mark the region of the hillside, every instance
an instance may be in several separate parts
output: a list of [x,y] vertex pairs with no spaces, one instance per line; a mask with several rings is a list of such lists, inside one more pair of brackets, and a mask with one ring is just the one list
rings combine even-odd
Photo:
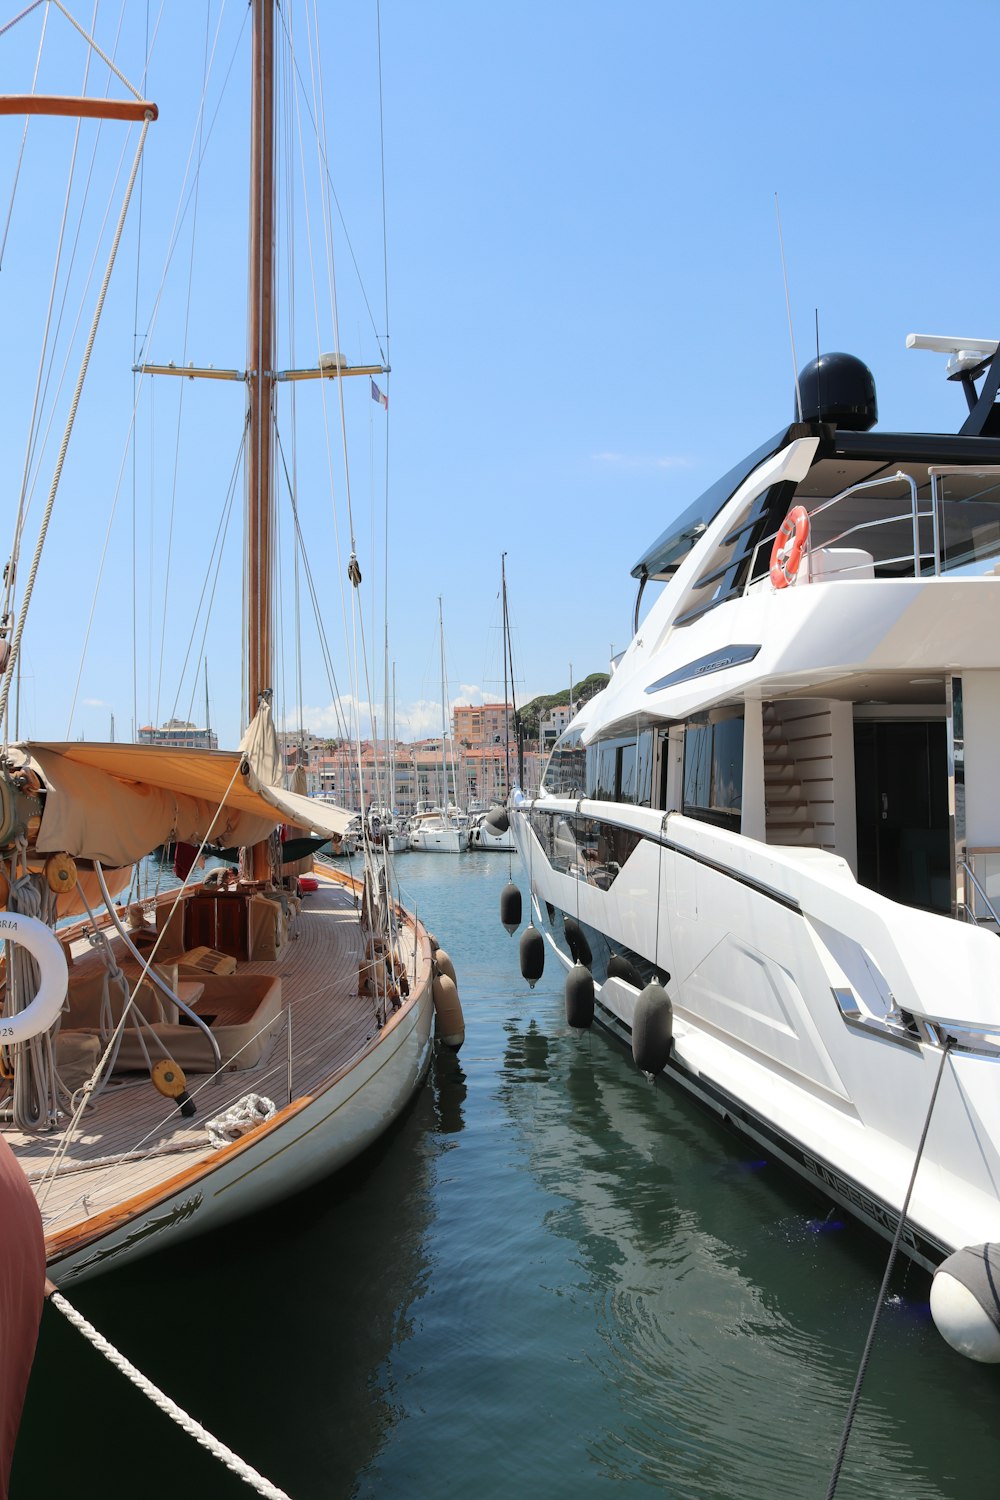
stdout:
[[[558,692],[547,695],[541,695],[531,700],[519,710],[520,717],[524,724],[528,734],[533,737],[537,737],[539,730],[539,722],[551,709],[568,705],[570,689],[566,688]],[[573,684],[571,691],[574,705],[578,706],[591,698],[605,687],[609,680],[609,674],[596,672]]]

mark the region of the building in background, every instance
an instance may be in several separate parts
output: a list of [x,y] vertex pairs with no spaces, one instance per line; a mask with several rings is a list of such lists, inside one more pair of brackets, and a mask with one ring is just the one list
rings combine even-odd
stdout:
[[[288,778],[300,764],[305,770],[307,794],[329,800],[354,812],[365,806],[386,806],[403,819],[423,808],[439,807],[446,796],[447,804],[466,810],[484,810],[508,796],[508,734],[510,783],[518,779],[518,759],[511,706],[500,703],[471,707],[458,705],[453,712],[453,734],[443,744],[440,736],[412,742],[363,741],[360,746],[309,732],[283,731],[278,736]],[[528,792],[539,785],[543,758],[534,740],[525,746],[523,785]]]
[[143,726],[138,731],[137,739],[140,744],[158,745],[179,748],[218,750],[218,738],[216,732],[207,727],[201,728],[190,722],[172,718],[161,727]]

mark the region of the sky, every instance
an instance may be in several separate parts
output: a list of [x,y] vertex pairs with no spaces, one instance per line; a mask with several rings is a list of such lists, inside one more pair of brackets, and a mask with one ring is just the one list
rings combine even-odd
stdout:
[[[939,356],[905,350],[909,331],[1000,337],[996,194],[987,146],[988,106],[974,61],[998,52],[1000,7],[986,1],[843,3],[833,11],[787,3],[677,5],[667,0],[518,0],[470,5],[451,0],[321,0],[317,77],[314,10],[287,5],[295,64],[285,38],[280,135],[294,165],[281,175],[281,263],[297,267],[295,300],[279,295],[279,366],[305,366],[337,346],[355,363],[387,363],[388,411],[372,400],[368,380],[343,381],[346,470],[336,384],[313,383],[281,388],[278,425],[309,564],[296,563],[287,484],[280,482],[276,717],[286,726],[337,735],[336,697],[407,739],[441,730],[440,603],[449,704],[503,698],[499,582],[504,553],[518,703],[600,670],[629,643],[635,591],[629,571],[651,541],[716,478],[794,417],[793,339],[800,368],[821,349],[853,352],[874,371],[882,429],[957,431],[966,409]],[[223,744],[236,743],[241,725],[240,383],[133,377],[136,358],[245,369],[248,30],[243,0],[101,0],[73,12],[138,85],[151,38],[146,94],[157,103],[52,515],[29,613],[9,737],[104,739],[174,715],[204,721],[206,660],[209,714]],[[0,118],[0,295],[8,341],[0,431],[7,458],[3,548],[8,549],[21,486],[75,134],[71,121],[34,121]],[[23,587],[57,459],[60,437],[137,133],[108,124],[81,131],[51,325],[55,355],[39,401],[44,437],[30,451],[31,497],[17,577]],[[29,90],[47,9],[39,89],[79,93],[88,47],[55,8],[42,6],[0,38],[4,93]],[[336,204],[324,219],[321,171],[309,119],[321,114]],[[356,594],[345,582],[352,535],[363,581]],[[792,320],[790,335],[776,217],[778,195]],[[86,88],[103,93],[110,75],[95,56]],[[327,241],[337,282],[334,320]],[[319,646],[313,591],[327,644]]]

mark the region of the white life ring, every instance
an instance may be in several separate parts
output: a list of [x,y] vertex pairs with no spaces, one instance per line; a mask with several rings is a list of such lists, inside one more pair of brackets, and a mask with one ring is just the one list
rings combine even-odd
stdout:
[[8,1046],[27,1041],[52,1027],[62,1007],[68,990],[68,966],[63,948],[51,929],[34,917],[3,910],[0,914],[0,940],[16,943],[26,948],[38,965],[39,975],[38,991],[29,1005],[16,1015],[0,1018],[0,1045]]

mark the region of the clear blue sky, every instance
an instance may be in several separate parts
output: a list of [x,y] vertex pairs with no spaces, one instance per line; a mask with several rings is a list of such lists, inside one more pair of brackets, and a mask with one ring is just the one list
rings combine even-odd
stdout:
[[[504,5],[383,0],[381,12],[388,260],[389,414],[370,400],[366,381],[345,383],[353,503],[372,665],[371,697],[383,698],[382,519],[386,437],[390,478],[389,655],[395,663],[399,733],[433,732],[441,722],[436,600],[443,595],[450,700],[470,702],[502,695],[498,582],[505,549],[520,701],[602,668],[628,641],[635,588],[628,572],[651,539],[714,479],[793,416],[793,377],[773,200],[779,192],[799,366],[814,355],[817,307],[822,347],[859,354],[877,379],[881,428],[956,429],[965,405],[936,356],[904,350],[908,331],[1000,336],[1000,278],[992,251],[998,227],[986,62],[999,52],[1000,8],[991,3],[714,4],[509,0]],[[133,207],[56,509],[26,640],[20,733],[99,738],[172,713],[203,719],[204,690],[195,667],[208,654],[213,721],[227,743],[239,733],[240,556],[234,516],[205,644],[198,628],[178,698],[177,683],[239,439],[243,388],[162,380],[141,398],[135,460],[127,443],[135,327],[148,328],[194,130],[206,48],[215,36],[221,5],[172,0],[160,20],[147,89],[162,111],[150,134],[139,199]],[[212,128],[198,194],[195,258],[190,198],[148,356],[244,368],[247,6],[224,6],[209,91]],[[374,361],[385,333],[375,4],[323,3],[322,57],[332,174],[374,319],[370,321],[339,225],[335,239],[341,346],[353,361]],[[8,456],[5,516],[14,510],[72,131],[63,121],[32,125],[0,278],[8,343],[0,431]],[[329,465],[318,389],[300,386],[296,460],[303,524],[341,691],[352,691],[339,589],[344,564],[331,545],[330,474],[342,529],[345,490],[334,399]],[[41,87],[78,92],[85,47],[54,10]],[[279,714],[298,722],[289,532],[284,520]],[[304,605],[302,683],[305,727],[332,733],[329,689]],[[29,87],[42,10],[0,40],[5,92]],[[327,312],[315,323],[309,274],[298,280],[296,363],[335,343]],[[124,71],[139,82],[146,25],[155,30],[158,4],[129,4],[117,54]],[[101,592],[71,724],[69,715],[94,583],[121,466],[125,466]],[[6,219],[21,136],[20,120],[0,119],[0,209]],[[102,209],[126,131],[105,125],[99,155]],[[56,450],[51,439],[26,535],[29,554]],[[96,34],[112,47],[120,8],[101,0]],[[306,22],[296,15],[296,53],[309,90]],[[296,256],[306,258],[305,220],[297,214]],[[140,571],[132,583],[132,506]],[[103,89],[107,72],[95,61],[90,89]],[[171,496],[175,506],[164,614]]]

